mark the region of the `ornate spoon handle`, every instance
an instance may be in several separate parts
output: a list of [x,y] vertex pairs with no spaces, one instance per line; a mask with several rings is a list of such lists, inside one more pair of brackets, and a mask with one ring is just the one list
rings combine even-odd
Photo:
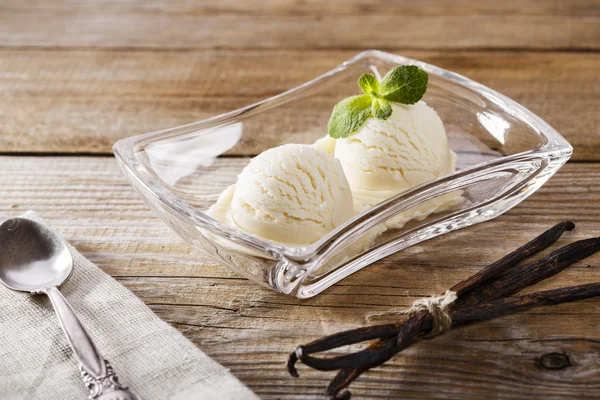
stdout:
[[120,384],[109,362],[101,356],[89,335],[66,300],[55,286],[42,290],[50,299],[58,317],[61,326],[71,347],[80,363],[80,370],[83,381],[89,391],[89,400],[142,400],[138,395],[128,390],[126,386]]

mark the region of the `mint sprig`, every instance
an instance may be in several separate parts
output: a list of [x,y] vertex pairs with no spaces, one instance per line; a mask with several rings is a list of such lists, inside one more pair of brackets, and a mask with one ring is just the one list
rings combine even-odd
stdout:
[[372,96],[376,96],[380,91],[380,87],[379,83],[377,79],[374,75],[368,74],[363,74],[360,78],[358,82],[359,86],[365,94]]
[[371,114],[372,101],[371,96],[367,95],[350,96],[336,104],[332,113],[328,126],[329,135],[334,138],[342,138],[346,137],[352,132],[358,129]]
[[427,88],[428,80],[428,74],[416,66],[401,66],[393,69],[385,75],[381,83],[381,96],[385,99],[389,101],[405,104],[413,104],[419,101],[423,96]]
[[403,104],[414,104],[422,98],[427,88],[428,74],[416,66],[409,66],[405,65],[396,67],[387,73],[380,83],[372,74],[363,74],[359,79],[358,84],[364,94],[346,98],[335,105],[328,124],[328,134],[333,138],[345,138],[358,129],[366,120],[371,115],[379,119],[386,120],[393,112],[390,102],[395,102]]
[[373,98],[372,100],[371,109],[372,115],[376,118],[380,119],[385,120],[392,114],[392,108],[390,104],[387,100],[378,98]]

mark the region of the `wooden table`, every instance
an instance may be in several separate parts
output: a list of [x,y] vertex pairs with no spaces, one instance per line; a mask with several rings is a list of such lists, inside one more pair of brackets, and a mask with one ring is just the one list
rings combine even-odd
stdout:
[[[286,355],[298,344],[330,333],[363,325],[367,314],[409,304],[417,297],[439,293],[562,219],[573,219],[579,227],[559,243],[600,234],[600,2],[596,0],[471,1],[311,0],[220,1],[97,0],[56,2],[4,0],[0,6],[0,217],[11,217],[33,208],[95,264],[124,284],[162,317],[266,399],[319,399],[332,373],[316,373],[301,367],[301,379],[292,379],[283,368]],[[110,152],[112,143],[125,136],[187,123],[240,107],[288,89],[330,69],[361,50],[371,48],[382,49],[420,59],[463,74],[512,97],[548,121],[575,146],[573,160],[526,202],[496,220],[418,245],[360,271],[314,299],[300,301],[264,289],[202,258],[163,225],[129,187]],[[600,397],[600,302],[599,298],[550,308],[541,308],[458,330],[414,347],[358,380],[352,387],[355,398],[566,399]],[[545,288],[600,281],[600,256],[594,256],[538,286]],[[565,355],[553,368],[540,361],[551,352]]]

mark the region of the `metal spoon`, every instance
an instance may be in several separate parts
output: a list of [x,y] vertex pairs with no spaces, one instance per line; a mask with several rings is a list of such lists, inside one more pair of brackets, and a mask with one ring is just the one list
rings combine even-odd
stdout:
[[61,326],[71,347],[80,363],[81,378],[89,391],[89,400],[140,400],[140,397],[118,382],[118,379],[108,361],[101,356],[85,329],[66,300],[57,288],[69,277],[73,269],[73,260],[70,252],[64,242],[48,228],[42,224],[26,218],[13,218],[0,225],[0,281],[10,289],[33,293],[44,293],[49,297],[57,315]]

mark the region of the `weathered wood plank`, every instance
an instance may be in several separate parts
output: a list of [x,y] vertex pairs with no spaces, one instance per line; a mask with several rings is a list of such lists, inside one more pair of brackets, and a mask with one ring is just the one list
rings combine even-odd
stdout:
[[[354,55],[355,51],[171,51],[164,52],[144,51],[14,51],[2,50],[0,58],[0,152],[80,152],[109,153],[114,142],[123,137],[170,127],[199,120],[244,106],[289,89],[321,74]],[[600,53],[476,52],[396,51],[402,54],[453,70],[500,91],[534,111],[561,132],[575,147],[574,160],[599,160],[600,148],[600,115],[589,110],[600,109],[600,98],[594,89],[600,86]],[[254,154],[277,143],[277,121],[265,121],[265,128],[257,139],[235,150],[235,154]],[[325,127],[330,113],[331,98],[320,97],[310,104],[304,116],[309,115]],[[291,126],[298,123],[290,114],[285,121]],[[293,140],[302,141],[302,133],[296,133]]]
[[4,0],[3,5],[9,9],[37,8],[55,10],[64,10],[76,7],[90,12],[102,8],[109,8],[128,11],[150,11],[174,14],[191,13],[207,15],[222,14],[243,14],[276,16],[287,15],[307,15],[321,13],[336,15],[361,15],[367,12],[382,14],[391,13],[415,16],[438,15],[542,15],[583,16],[598,13],[598,2],[587,0],[572,0],[568,2],[561,0],[506,0],[499,4],[496,0],[457,0],[450,3],[443,0],[421,0],[417,8],[413,3],[402,1],[391,2],[383,0],[334,0],[327,2],[316,0],[263,0],[258,4],[251,2],[240,2],[236,0],[223,0],[217,3],[201,0],[175,0],[168,2],[161,0],[149,0],[142,2],[138,0],[65,0],[58,2],[50,2],[43,0],[30,0],[26,7],[20,0]]
[[[558,220],[571,219],[578,223],[578,228],[561,239],[559,244],[600,233],[600,163],[568,164],[537,193],[518,207],[497,219],[423,243],[360,271],[313,299],[302,301],[268,291],[204,259],[193,251],[159,221],[128,186],[113,158],[106,157],[0,157],[0,169],[3,182],[0,188],[0,218],[17,215],[27,209],[35,209],[86,256],[129,288],[163,318],[175,326],[211,356],[229,368],[262,397],[268,399],[318,399],[331,375],[313,373],[302,367],[300,379],[293,379],[284,371],[283,360],[296,344],[344,329],[360,326],[371,313],[409,305],[414,298],[439,292],[518,246]],[[560,399],[595,398],[600,391],[600,349],[596,331],[600,321],[600,300],[593,299],[582,302],[538,309],[455,331],[434,340],[421,343],[358,381],[352,388],[356,397],[367,399],[396,398],[495,398],[518,399],[533,397]],[[540,289],[600,280],[600,256],[596,255],[544,283]],[[540,357],[551,352],[566,353],[572,365],[560,370],[548,370],[539,366]]]
[[212,1],[193,2],[185,0],[173,2],[144,1],[60,2],[21,2],[13,0],[3,3],[0,15],[0,40],[3,46],[167,48],[336,48],[452,48],[598,49],[600,45],[597,39],[600,32],[600,2],[579,0],[567,2],[538,0],[527,4],[518,1],[496,2],[489,0],[482,2],[462,1],[455,5],[441,0],[422,1],[417,8],[412,2],[394,2],[375,0],[366,2],[337,0],[328,2],[311,1],[307,2],[290,1],[238,2],[230,0],[216,4]]

